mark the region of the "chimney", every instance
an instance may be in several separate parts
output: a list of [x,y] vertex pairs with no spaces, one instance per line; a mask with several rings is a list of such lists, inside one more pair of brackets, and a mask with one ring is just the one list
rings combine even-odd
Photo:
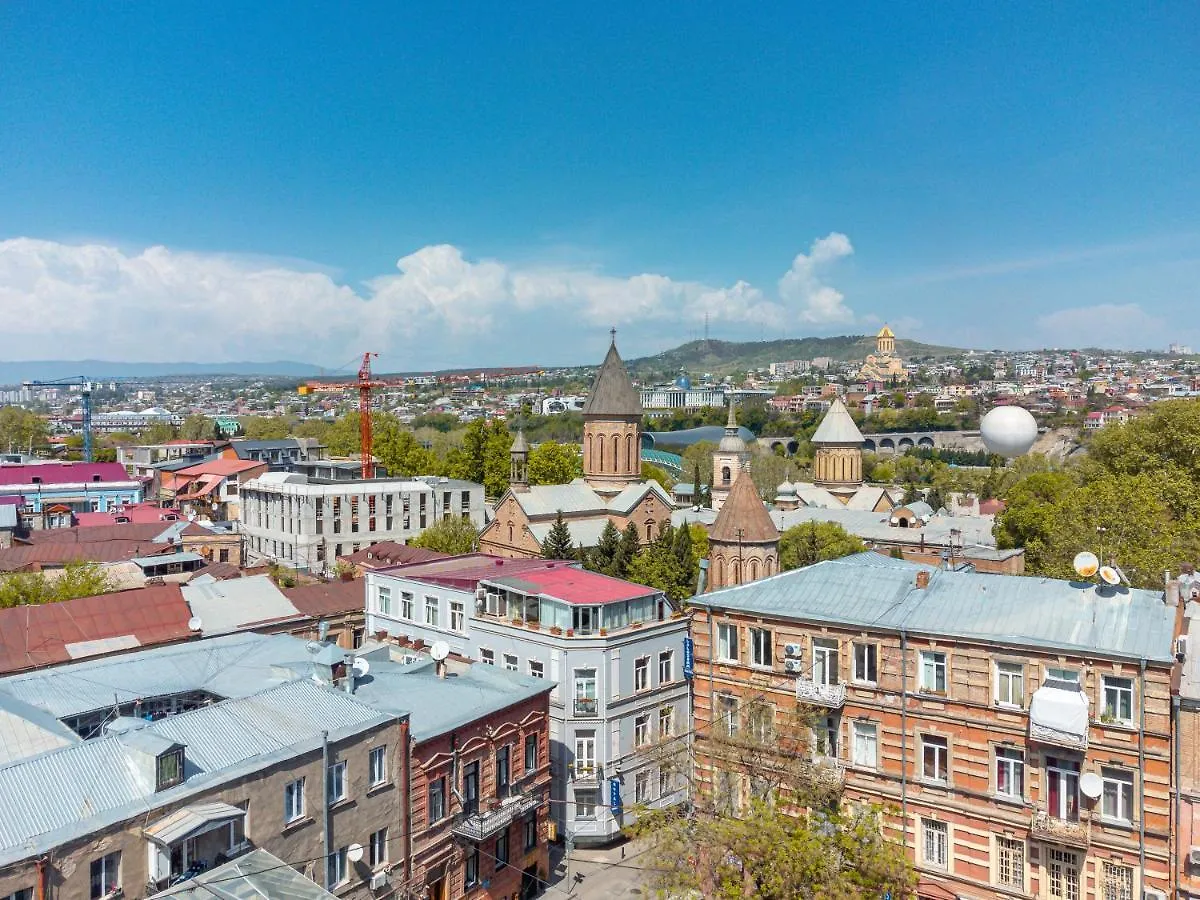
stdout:
[[921,590],[928,588],[930,579],[930,575],[928,571],[923,569],[917,572],[916,577],[916,588]]
[[440,679],[444,679],[446,676],[446,664],[445,660],[437,660],[435,663],[435,668],[436,676]]

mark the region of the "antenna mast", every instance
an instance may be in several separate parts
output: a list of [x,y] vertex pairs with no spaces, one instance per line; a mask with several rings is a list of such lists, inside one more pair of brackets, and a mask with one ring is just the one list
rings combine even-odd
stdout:
[[373,476],[373,439],[370,392],[372,388],[382,386],[385,382],[372,380],[371,357],[379,354],[371,352],[364,352],[362,362],[358,373],[357,386],[359,394],[361,476],[364,480]]

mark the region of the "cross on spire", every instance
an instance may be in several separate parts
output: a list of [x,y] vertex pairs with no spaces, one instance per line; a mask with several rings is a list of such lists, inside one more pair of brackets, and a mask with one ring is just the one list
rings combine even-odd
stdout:
[[615,326],[610,328],[610,335],[611,343],[615,345],[615,340],[616,330]]

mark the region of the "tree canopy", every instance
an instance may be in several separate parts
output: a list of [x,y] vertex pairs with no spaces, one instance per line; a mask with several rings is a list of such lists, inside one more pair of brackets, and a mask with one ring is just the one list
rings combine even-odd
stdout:
[[810,565],[826,560],[835,559],[864,551],[866,547],[862,540],[848,532],[839,523],[810,521],[787,529],[780,537],[779,556],[781,570],[788,570]]
[[459,555],[473,552],[477,548],[478,535],[474,525],[468,517],[451,516],[446,517],[427,528],[410,541],[410,545],[453,555]]
[[0,608],[7,608],[23,605],[35,605],[62,601],[105,593],[114,590],[114,585],[105,568],[97,562],[68,562],[62,571],[51,575],[41,572],[25,572],[9,574],[0,580]]
[[541,485],[566,484],[582,474],[582,462],[578,447],[548,439],[535,447],[530,452],[528,458],[528,476],[530,484]]
[[570,560],[576,558],[576,551],[569,528],[563,517],[561,510],[557,513],[555,521],[542,544],[542,552],[543,558],[553,560]]
[[46,444],[48,440],[48,430],[45,420],[33,412],[17,406],[0,406],[0,449],[14,451],[28,451],[31,447],[35,448]]

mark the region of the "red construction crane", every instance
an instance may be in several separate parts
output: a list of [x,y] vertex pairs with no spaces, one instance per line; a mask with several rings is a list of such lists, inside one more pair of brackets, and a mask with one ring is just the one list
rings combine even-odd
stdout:
[[361,469],[362,478],[366,479],[374,476],[373,457],[373,442],[370,393],[373,388],[388,385],[383,381],[373,380],[371,369],[371,357],[377,357],[378,353],[366,352],[363,356],[362,363],[358,373],[357,386],[359,393]]

